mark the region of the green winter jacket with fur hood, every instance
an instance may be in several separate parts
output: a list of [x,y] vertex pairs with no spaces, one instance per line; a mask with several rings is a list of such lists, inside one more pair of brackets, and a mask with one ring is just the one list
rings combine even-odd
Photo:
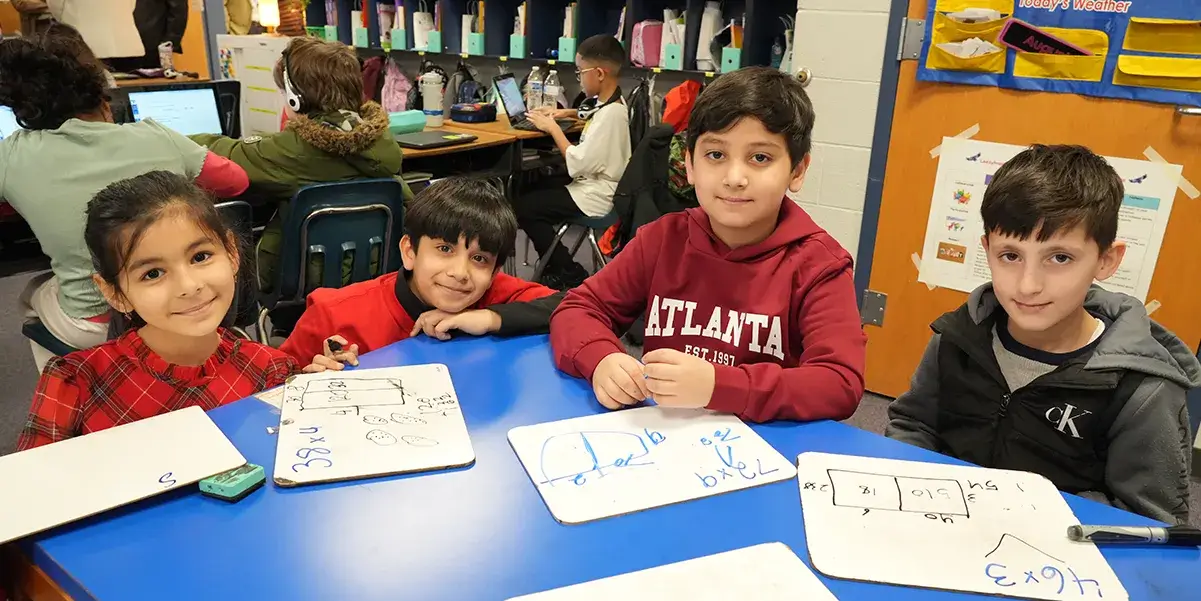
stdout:
[[[265,229],[258,244],[256,256],[260,290],[268,293],[274,286],[282,238],[282,217],[287,209],[287,202],[301,188],[310,184],[400,176],[402,152],[389,131],[389,118],[378,103],[369,102],[360,107],[360,112],[342,111],[297,116],[289,121],[284,131],[268,136],[250,136],[240,140],[207,134],[190,137],[216,154],[230,159],[246,171],[251,185],[246,196],[253,200],[272,199],[279,201],[280,209]],[[349,282],[349,262],[344,260],[343,283]],[[310,265],[311,274],[308,281],[313,282],[321,269]],[[412,193],[404,185],[405,201],[411,199]]]
[[389,131],[388,116],[377,103],[369,102],[361,106],[360,113],[337,111],[321,114],[299,115],[289,121],[285,130],[271,136],[250,136],[240,140],[208,134],[190,136],[195,141],[216,154],[230,159],[245,170],[250,179],[252,195],[288,200],[303,186],[317,183],[397,176],[401,171],[402,152]]

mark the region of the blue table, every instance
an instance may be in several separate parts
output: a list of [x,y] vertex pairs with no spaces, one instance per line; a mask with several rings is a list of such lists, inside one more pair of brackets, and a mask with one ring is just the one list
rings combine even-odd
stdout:
[[[586,384],[555,371],[545,336],[506,340],[480,339],[442,343],[423,338],[400,343],[362,357],[362,368],[440,362],[449,365],[478,458],[474,467],[453,471],[283,490],[270,484],[234,506],[204,497],[192,489],[178,491],[51,532],[27,545],[33,562],[78,600],[338,599],[496,600],[771,541],[783,541],[809,563],[797,486],[793,480],[577,526],[562,526],[553,519],[506,441],[511,427],[602,412]],[[1196,549],[1112,548],[1103,551],[1134,600],[1201,599],[1201,551]],[[755,430],[787,457],[815,451],[941,462],[949,459],[838,423],[756,425]],[[265,429],[278,424],[277,409],[251,398],[211,411],[212,418],[248,459],[272,472],[276,441]],[[976,596],[822,578],[839,599],[950,599]],[[1074,497],[1067,498],[1077,515],[1087,523],[1148,524],[1149,520]]]

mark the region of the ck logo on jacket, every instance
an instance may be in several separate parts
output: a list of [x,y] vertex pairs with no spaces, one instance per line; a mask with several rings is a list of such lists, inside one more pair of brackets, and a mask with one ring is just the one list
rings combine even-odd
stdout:
[[[655,295],[647,315],[645,337],[699,336],[721,341],[736,348],[772,356],[780,360],[784,359],[781,317],[730,310],[715,305],[706,321],[697,321],[697,302],[664,297]],[[688,346],[684,351],[715,363],[730,365],[735,364],[725,359],[726,353]]]
[[1058,407],[1052,407],[1047,410],[1045,414],[1046,419],[1051,422],[1058,431],[1071,436],[1076,439],[1082,439],[1075,420],[1079,419],[1092,414],[1093,412],[1081,409],[1071,404],[1065,404],[1064,406]]

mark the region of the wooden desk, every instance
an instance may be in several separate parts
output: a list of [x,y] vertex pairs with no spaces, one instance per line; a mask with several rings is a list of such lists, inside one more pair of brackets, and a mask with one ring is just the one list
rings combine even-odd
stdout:
[[[482,123],[472,123],[452,122],[447,124],[451,127],[475,133],[481,132],[498,133],[512,136],[519,140],[543,138],[549,137],[549,134],[539,131],[529,131],[511,128],[507,119],[498,118],[497,121]],[[565,133],[574,133],[581,131],[583,122],[569,129]]]
[[426,127],[425,131],[444,131],[452,133],[469,133],[478,137],[471,143],[427,149],[418,149],[402,148],[402,156],[406,159],[411,159],[456,153],[513,143],[516,139],[513,135],[490,131],[470,130],[465,128],[453,127],[446,124],[439,127]]
[[117,88],[131,87],[154,86],[165,86],[175,84],[185,84],[204,83],[210,81],[208,78],[194,78],[183,77],[179,78],[148,78],[126,79],[115,79]]

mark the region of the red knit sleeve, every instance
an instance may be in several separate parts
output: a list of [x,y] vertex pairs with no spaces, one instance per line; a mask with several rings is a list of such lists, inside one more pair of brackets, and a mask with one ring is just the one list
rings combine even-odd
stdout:
[[69,357],[54,357],[46,365],[37,386],[29,415],[17,442],[17,450],[21,451],[66,439],[78,435],[82,428],[82,416],[79,384],[75,374],[81,365]]
[[246,191],[249,186],[249,179],[243,168],[229,159],[208,151],[202,169],[196,179],[197,185],[209,191],[220,198],[232,198],[240,195]]

